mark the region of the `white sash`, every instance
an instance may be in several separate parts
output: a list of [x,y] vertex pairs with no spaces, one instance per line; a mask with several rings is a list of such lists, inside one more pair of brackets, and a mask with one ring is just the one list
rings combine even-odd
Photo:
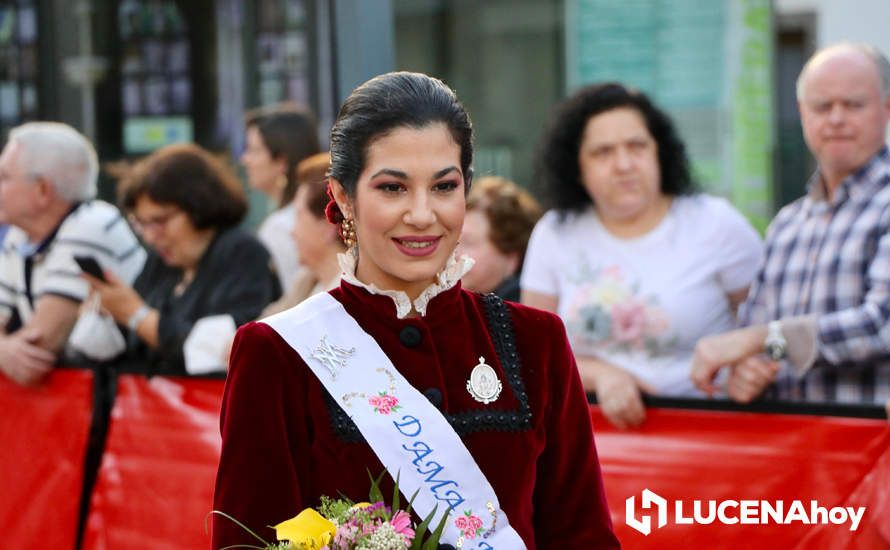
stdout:
[[504,550],[525,549],[525,545],[500,508],[496,494],[457,434],[439,411],[418,391],[405,380],[373,338],[362,329],[337,300],[326,293],[321,293],[288,310],[264,319],[301,357],[355,424],[393,479],[398,477],[400,490],[407,498],[417,492],[413,506],[421,517],[425,517],[437,506],[439,511],[450,509],[451,514],[440,542],[472,550]]

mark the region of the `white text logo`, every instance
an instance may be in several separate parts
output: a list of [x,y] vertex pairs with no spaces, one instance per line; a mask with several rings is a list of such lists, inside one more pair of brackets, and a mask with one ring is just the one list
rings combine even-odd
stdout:
[[[815,500],[809,501],[809,506],[798,500],[791,501],[786,507],[785,501],[739,500],[726,500],[722,501],[710,500],[693,500],[690,505],[679,500],[673,502],[672,520],[676,525],[707,524],[717,522],[727,525],[741,524],[746,525],[776,524],[785,525],[796,523],[809,524],[830,524],[841,525],[850,522],[849,531],[856,531],[865,513],[865,507],[823,507]],[[643,489],[640,510],[655,510],[658,525],[653,526],[651,514],[637,518],[635,496],[626,498],[626,524],[644,535],[649,535],[654,529],[663,527],[668,523],[671,507],[666,499],[648,489]]]

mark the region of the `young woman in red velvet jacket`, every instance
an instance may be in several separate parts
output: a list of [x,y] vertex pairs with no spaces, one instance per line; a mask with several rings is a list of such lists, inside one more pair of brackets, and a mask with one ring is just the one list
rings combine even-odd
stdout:
[[[435,445],[442,465],[465,450],[476,464],[451,470],[456,480],[434,484],[436,490],[449,483],[463,494],[459,501],[450,501],[454,519],[466,513],[467,503],[486,491],[491,519],[478,532],[461,530],[463,549],[618,548],[610,521],[586,401],[562,323],[552,314],[462,290],[459,279],[472,265],[472,260],[454,256],[465,213],[465,196],[472,179],[472,129],[469,116],[452,91],[438,79],[405,72],[380,75],[357,88],[344,103],[332,131],[329,182],[333,198],[328,218],[341,224],[341,234],[351,249],[341,257],[342,286],[318,297],[341,307],[384,353],[399,376],[422,397],[425,425],[443,422],[432,434],[426,453],[414,455],[422,486],[435,476],[422,466]],[[287,331],[287,314],[298,316],[303,306],[242,328],[234,343],[221,420],[223,442],[213,507],[235,517],[266,538],[273,538],[269,527],[317,504],[322,495],[365,501],[369,487],[368,470],[376,475],[385,468],[406,483],[406,467],[380,461],[387,451],[409,448],[397,438],[369,437],[355,411],[327,389],[321,356],[298,352],[302,331]],[[213,548],[256,541],[228,519],[214,516]],[[396,436],[410,435],[393,404],[378,401],[373,413],[391,414]],[[342,364],[326,363],[333,380],[335,367],[346,365],[353,349],[338,348]],[[482,484],[466,484],[463,469],[481,475]],[[458,445],[443,446],[445,431]],[[446,537],[441,547],[457,546]],[[334,342],[341,334],[324,333]]]

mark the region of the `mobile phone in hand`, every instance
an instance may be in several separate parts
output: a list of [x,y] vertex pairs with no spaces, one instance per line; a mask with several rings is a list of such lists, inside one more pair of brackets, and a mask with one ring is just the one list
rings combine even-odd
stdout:
[[103,270],[98,262],[94,257],[78,255],[73,258],[82,271],[104,282],[106,281]]

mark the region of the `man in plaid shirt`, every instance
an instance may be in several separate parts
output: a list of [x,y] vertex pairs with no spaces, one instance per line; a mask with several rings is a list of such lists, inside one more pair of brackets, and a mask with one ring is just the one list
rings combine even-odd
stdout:
[[890,65],[884,56],[870,45],[840,44],[817,52],[806,64],[797,81],[797,96],[805,140],[819,167],[809,182],[807,194],[781,210],[768,228],[765,260],[740,313],[741,329],[702,339],[697,346],[692,368],[692,380],[703,390],[713,394],[715,376],[724,365],[730,368],[725,390],[731,398],[745,403],[765,393],[775,398],[808,401],[889,404],[890,396],[890,154],[885,141],[890,109]]

